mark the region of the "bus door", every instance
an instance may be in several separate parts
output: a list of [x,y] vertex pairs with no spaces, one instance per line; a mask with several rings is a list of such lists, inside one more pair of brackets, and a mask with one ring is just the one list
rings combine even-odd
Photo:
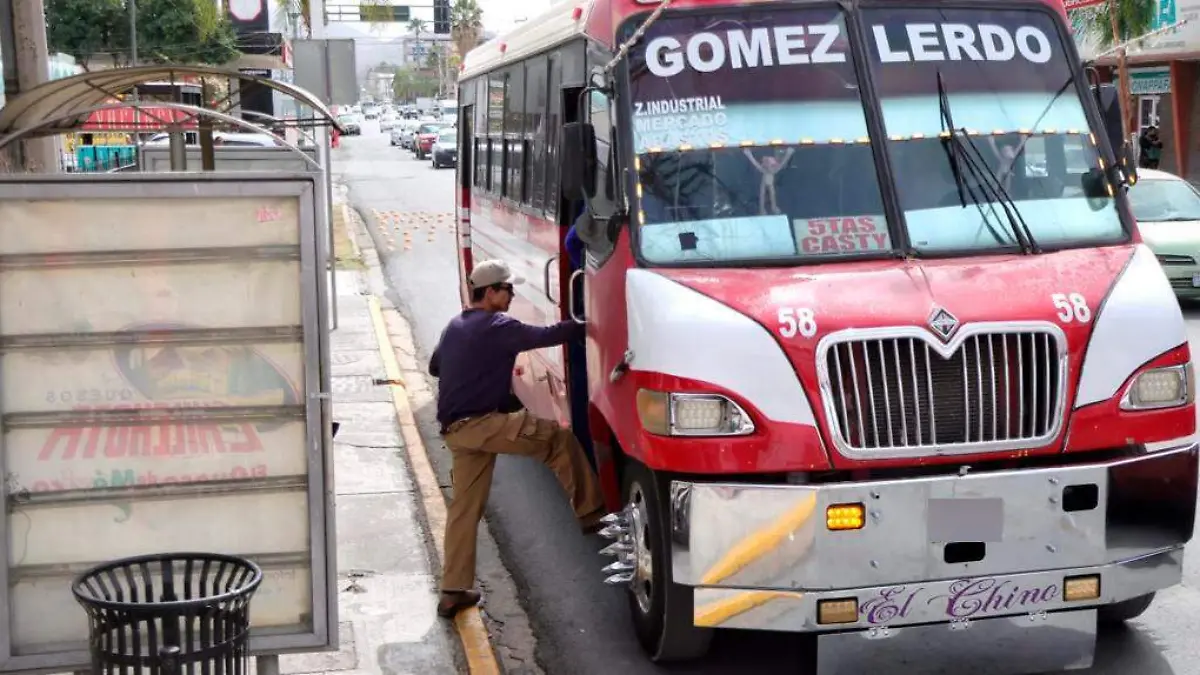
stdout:
[[461,249],[459,274],[460,282],[460,295],[464,305],[469,301],[469,292],[466,280],[473,265],[471,241],[471,193],[475,174],[474,105],[469,105],[461,108],[459,123],[459,144],[458,161],[456,165],[458,198],[457,203],[457,223],[458,245]]
[[[568,343],[565,347],[567,378],[566,384],[572,429],[595,468],[595,460],[588,422],[588,385],[586,340],[582,339]],[[564,320],[573,320],[572,311],[579,317],[586,317],[585,297],[586,271],[586,251],[577,266],[573,264],[565,247],[566,234],[585,207],[582,201],[564,198],[558,213],[563,245],[561,275],[564,300],[562,310]],[[583,87],[566,87],[561,90],[561,106],[564,124],[582,121],[583,113],[580,103]]]

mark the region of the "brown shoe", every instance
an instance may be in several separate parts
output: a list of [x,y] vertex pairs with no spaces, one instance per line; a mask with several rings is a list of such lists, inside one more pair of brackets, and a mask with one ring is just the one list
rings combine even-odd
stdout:
[[443,591],[437,607],[437,612],[440,617],[445,618],[452,618],[460,611],[466,608],[475,606],[480,602],[481,596],[480,592],[475,590],[469,590],[465,591]]

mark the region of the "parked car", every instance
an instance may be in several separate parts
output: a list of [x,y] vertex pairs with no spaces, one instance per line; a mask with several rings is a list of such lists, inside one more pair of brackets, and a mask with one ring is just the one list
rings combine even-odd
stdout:
[[413,141],[417,129],[419,125],[415,120],[409,119],[405,119],[396,127],[400,130],[399,141],[400,147],[411,150],[413,147]]
[[1130,190],[1129,195],[1132,209],[1145,243],[1153,250],[1167,275],[1178,299],[1185,300],[1200,300],[1200,208],[1200,192],[1186,180],[1164,171],[1145,169],[1138,169],[1138,182]]
[[431,147],[431,156],[432,168],[437,169],[457,166],[457,131],[452,128],[446,128],[439,131],[437,138]]
[[423,123],[417,128],[413,144],[416,158],[422,160],[427,157],[443,125],[435,123]]
[[390,145],[395,146],[403,145],[403,136],[405,132],[405,128],[401,125],[397,124],[391,128],[389,135]]
[[361,135],[361,122],[356,114],[345,113],[338,116],[337,120],[344,130],[345,135]]
[[380,131],[389,131],[397,125],[399,121],[397,117],[394,113],[385,113],[379,118]]
[[[224,147],[278,147],[279,143],[271,135],[260,133],[214,131],[214,145]],[[146,141],[144,145],[148,147],[169,146],[169,133],[158,133]],[[193,146],[199,144],[194,133],[188,133],[189,140],[187,144]]]

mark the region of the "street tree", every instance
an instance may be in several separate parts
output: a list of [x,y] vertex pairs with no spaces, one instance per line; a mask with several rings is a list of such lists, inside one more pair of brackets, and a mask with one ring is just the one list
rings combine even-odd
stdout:
[[482,21],[483,11],[476,0],[454,0],[450,10],[451,36],[455,44],[459,56],[463,57],[478,45],[483,26]]
[[397,69],[393,83],[393,93],[396,100],[401,101],[410,101],[416,98],[437,96],[439,86],[438,80],[430,75],[410,68]]
[[[224,64],[234,59],[238,54],[236,35],[230,23],[212,0],[136,0],[139,53],[139,60],[162,63],[193,63]],[[128,28],[128,0],[47,0],[46,15],[49,45],[51,49],[69,54],[85,65],[98,56],[110,54],[117,63],[127,62],[131,51]]]
[[46,0],[45,7],[48,47],[51,52],[61,52],[74,57],[84,70],[88,70],[90,61],[97,56],[119,53],[128,47],[128,23],[124,19],[126,12],[124,0]]
[[139,49],[139,58],[157,63],[192,63],[225,64],[235,59],[239,54],[237,37],[231,23],[221,12],[218,5],[210,0],[137,0]]
[[[1158,0],[1109,0],[1098,7],[1081,10],[1081,24],[1087,37],[1102,51],[1135,39],[1151,31],[1158,8]],[[1131,95],[1125,48],[1121,46],[1117,51],[1118,95],[1121,112],[1123,137],[1128,138],[1131,128],[1133,104]]]
[[419,42],[421,41],[421,35],[424,35],[427,30],[424,19],[414,18],[408,22],[408,32],[412,32],[414,39]]

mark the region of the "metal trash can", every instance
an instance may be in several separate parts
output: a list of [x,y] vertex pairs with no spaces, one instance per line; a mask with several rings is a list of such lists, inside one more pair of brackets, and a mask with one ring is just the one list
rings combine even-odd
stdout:
[[71,589],[90,617],[91,673],[171,675],[178,673],[200,673],[220,675],[241,675],[248,672],[249,607],[252,597],[263,579],[261,569],[251,561],[228,555],[200,553],[169,553],[134,557],[99,565],[77,577]]

